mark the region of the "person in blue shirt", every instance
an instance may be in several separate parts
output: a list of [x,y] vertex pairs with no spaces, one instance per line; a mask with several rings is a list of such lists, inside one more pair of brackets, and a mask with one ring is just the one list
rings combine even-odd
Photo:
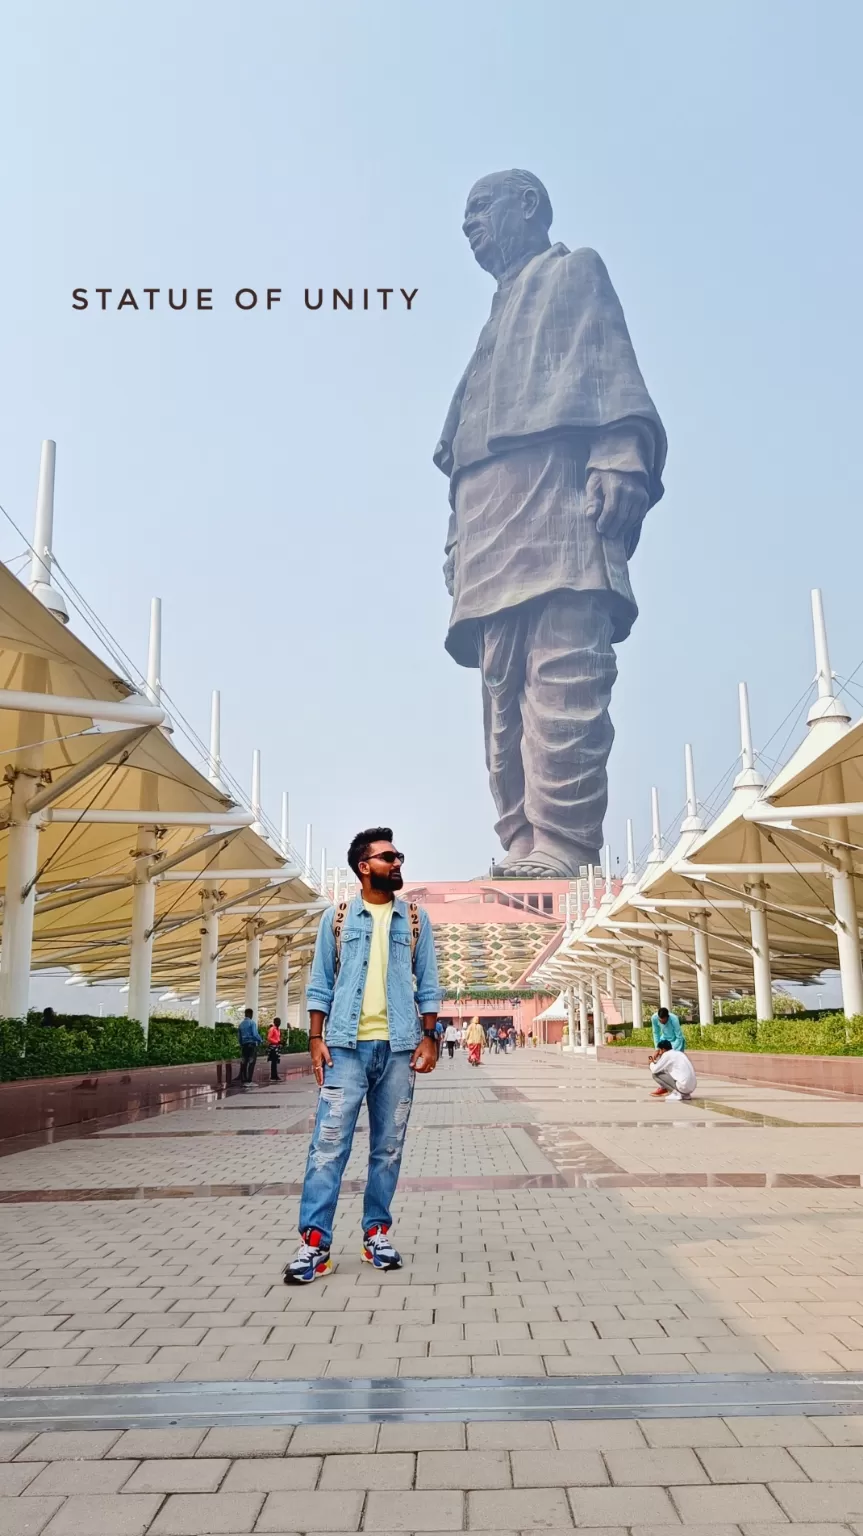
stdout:
[[674,1050],[685,1051],[686,1045],[678,1016],[665,1007],[661,1007],[653,1015],[651,1020],[654,1044],[657,1048],[662,1040],[667,1041]]
[[254,1073],[258,1047],[263,1044],[251,1007],[246,1009],[238,1031],[242,1057],[241,1070],[241,1084],[245,1087],[254,1086]]

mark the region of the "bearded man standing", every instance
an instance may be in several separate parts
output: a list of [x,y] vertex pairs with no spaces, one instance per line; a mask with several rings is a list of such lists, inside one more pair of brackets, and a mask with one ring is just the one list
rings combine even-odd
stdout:
[[607,795],[606,765],[614,734],[607,709],[617,669],[613,646],[627,637],[638,612],[627,572],[646,512],[660,497],[667,439],[638,367],[622,311],[605,267],[595,251],[550,244],[552,207],[544,184],[528,171],[512,170],[482,178],[468,196],[463,228],[477,263],[497,280],[491,313],[453,398],[433,460],[450,479],[450,519],[444,571],[453,606],[446,647],[459,664],[481,670],[487,764],[505,858],[495,873],[522,878],[570,877],[599,860]]
[[308,1284],[330,1272],[334,1218],[342,1179],[349,1158],[361,1104],[366,1100],[369,1120],[369,1165],[364,1197],[362,1259],[382,1271],[402,1268],[402,1258],[390,1242],[391,1205],[396,1189],[417,1073],[430,1073],[437,1064],[435,1025],[441,996],[432,928],[426,912],[401,900],[403,855],[393,847],[391,827],[374,827],[357,834],[348,851],[348,863],[361,884],[361,895],[325,913],[319,927],[307,994],[312,1065],[321,1092],[307,1162],[299,1216],[301,1245],[284,1272],[285,1283]]

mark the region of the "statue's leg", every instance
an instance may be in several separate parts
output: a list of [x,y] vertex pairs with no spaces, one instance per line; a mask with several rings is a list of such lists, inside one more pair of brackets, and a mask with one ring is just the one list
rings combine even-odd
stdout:
[[481,656],[483,711],[486,757],[492,794],[499,816],[495,829],[508,855],[506,863],[528,854],[533,847],[533,832],[525,814],[525,781],[522,760],[522,724],[521,699],[524,682],[525,648],[528,620],[525,609],[516,609],[482,620]]
[[531,607],[526,649],[524,697],[522,702],[526,816],[534,828],[534,853],[561,862],[575,875],[582,864],[597,863],[603,839],[603,821],[607,805],[607,761],[615,733],[607,710],[617,672],[612,640],[612,616],[602,593],[558,592]]

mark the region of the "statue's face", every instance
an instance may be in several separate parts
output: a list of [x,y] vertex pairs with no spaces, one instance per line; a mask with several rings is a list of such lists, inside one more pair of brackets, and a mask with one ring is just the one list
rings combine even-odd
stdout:
[[482,268],[497,276],[506,271],[530,245],[529,221],[535,205],[530,196],[502,175],[494,175],[479,180],[470,192],[466,206],[463,231],[471,246],[475,259]]

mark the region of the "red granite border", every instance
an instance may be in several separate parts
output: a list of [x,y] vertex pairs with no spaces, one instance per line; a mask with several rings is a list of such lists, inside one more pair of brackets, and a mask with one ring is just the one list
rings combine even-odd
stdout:
[[[699,1051],[695,1049],[687,1052],[697,1073],[764,1085],[812,1090],[863,1098],[863,1057],[788,1055],[715,1051]],[[598,1060],[629,1066],[647,1066],[651,1052],[648,1047],[614,1046],[599,1046],[597,1052]]]

